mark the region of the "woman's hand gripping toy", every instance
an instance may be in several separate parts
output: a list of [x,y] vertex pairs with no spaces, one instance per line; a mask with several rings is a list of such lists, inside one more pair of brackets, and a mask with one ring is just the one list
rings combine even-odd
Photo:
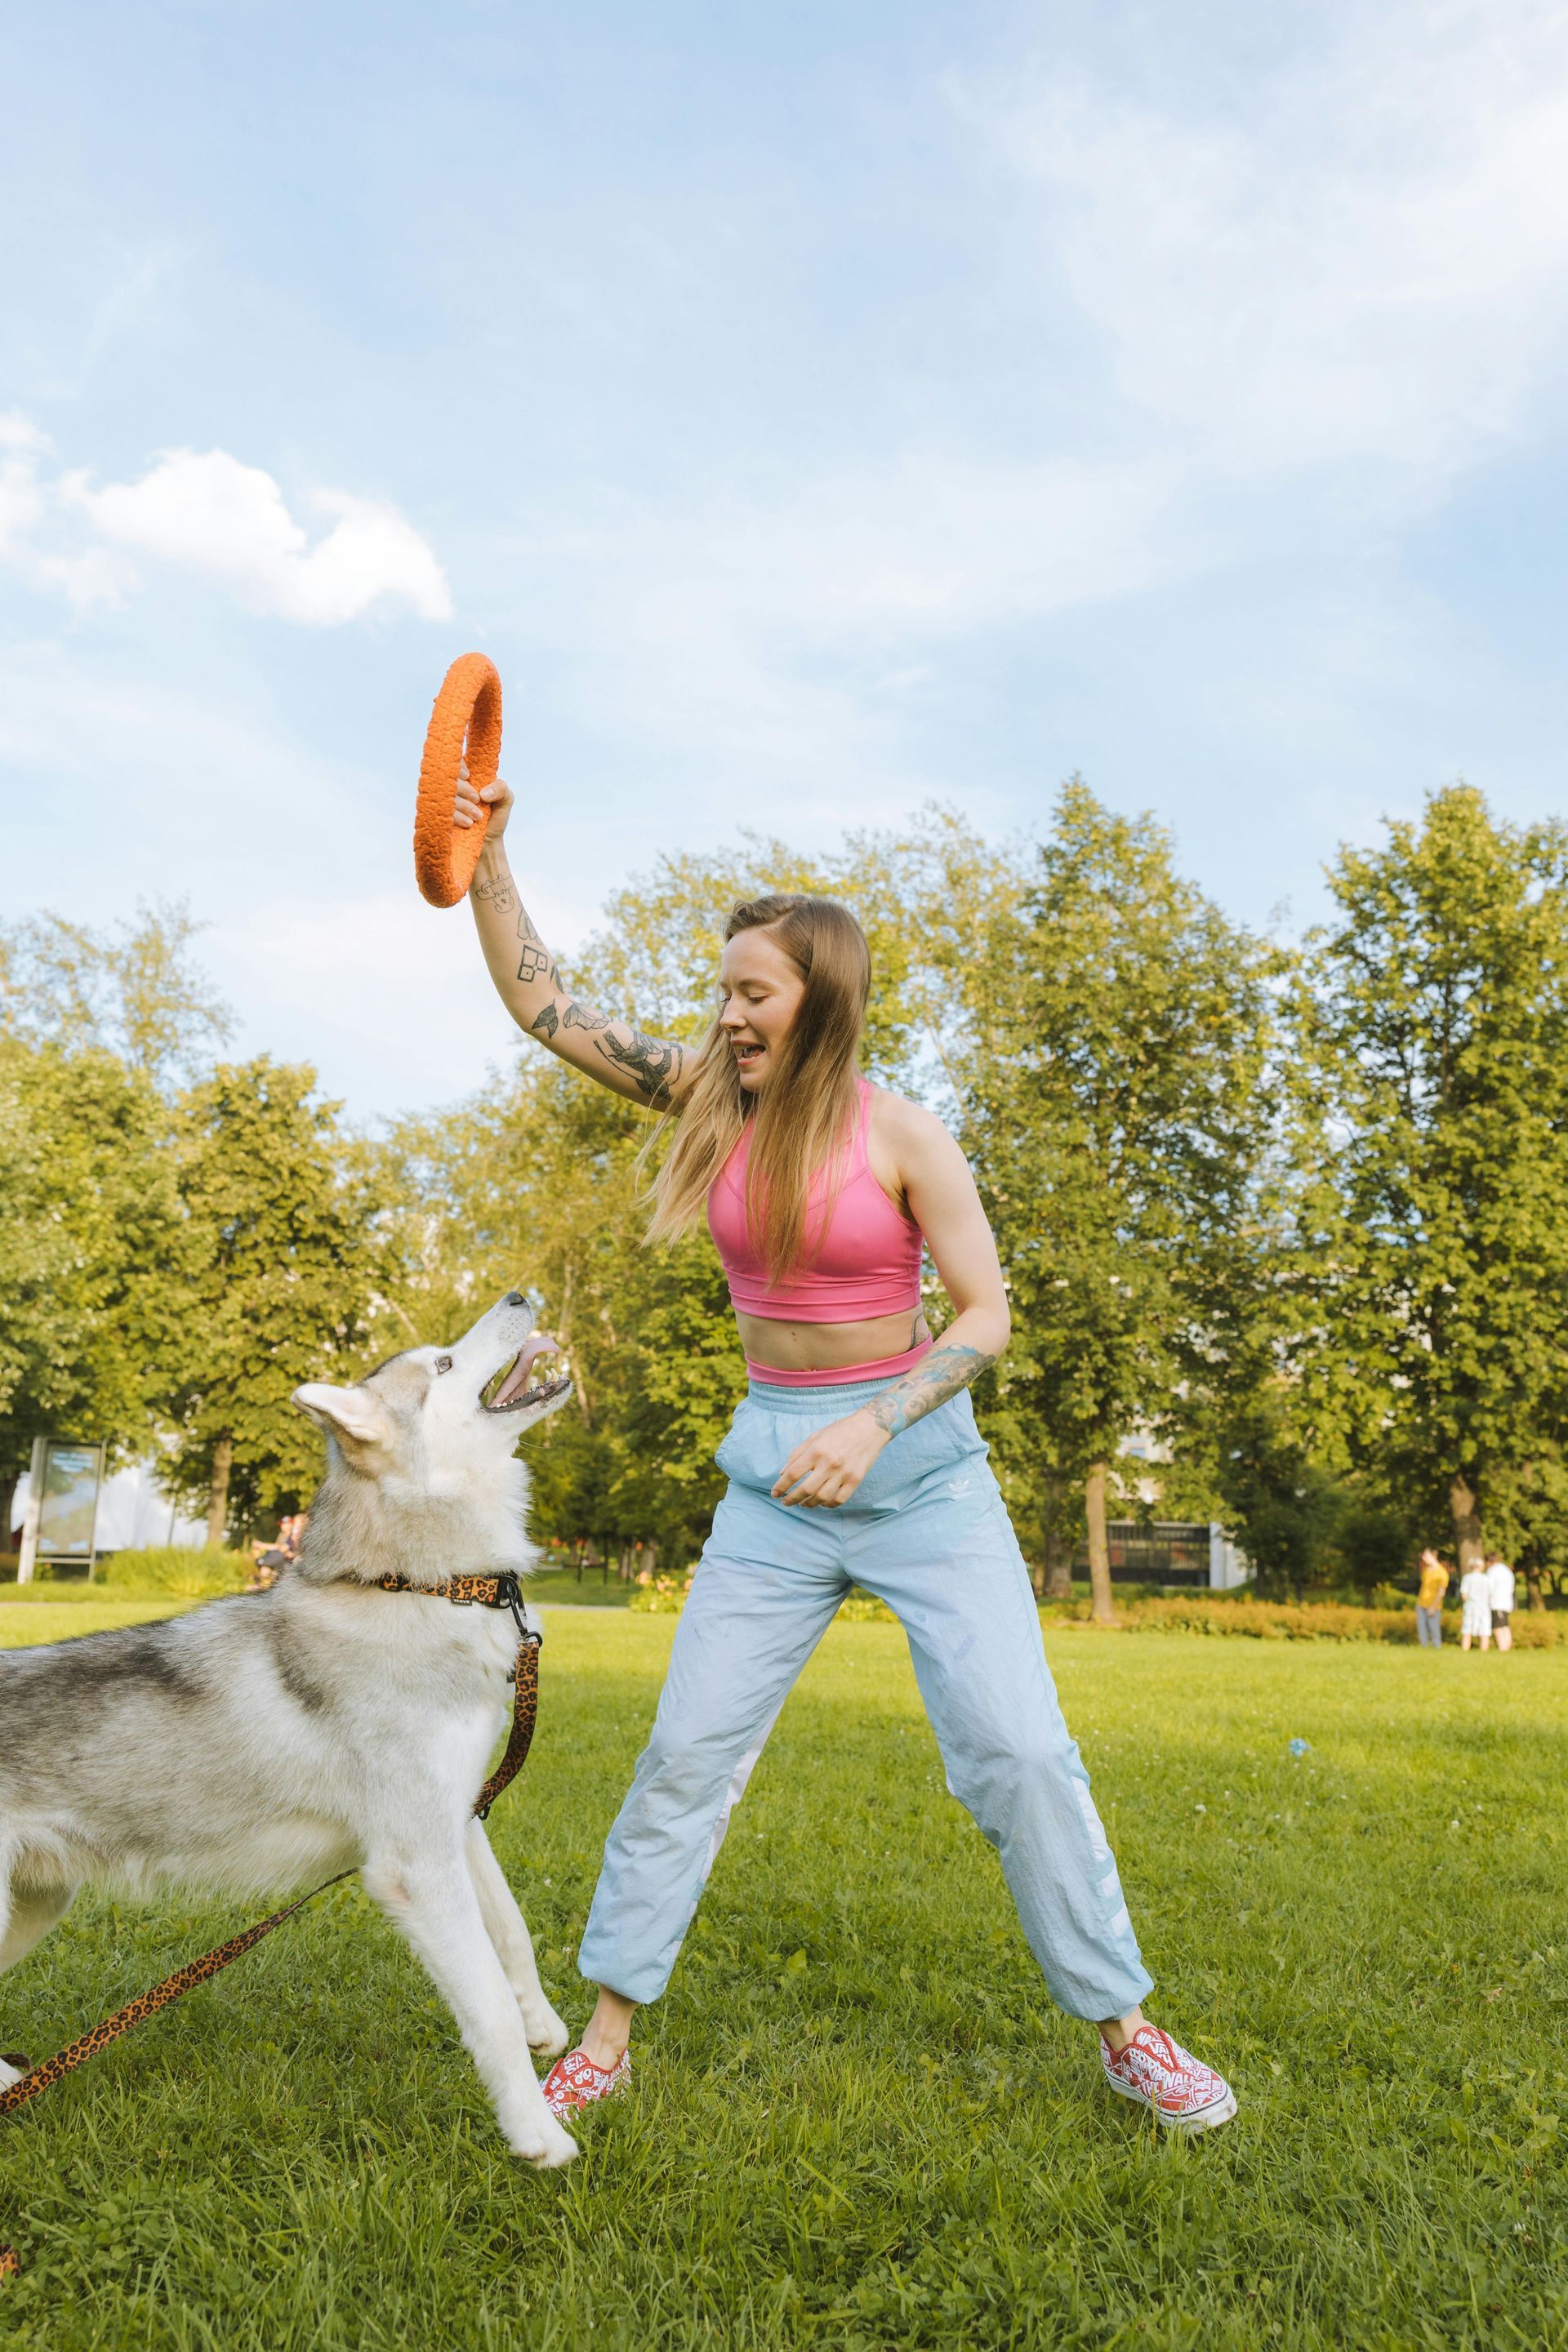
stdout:
[[[445,908],[458,904],[469,887],[487,834],[490,811],[478,795],[495,783],[501,735],[501,689],[498,670],[486,656],[474,652],[459,656],[449,668],[435,700],[422,756],[414,834],[415,871],[421,893],[430,904]],[[461,786],[465,822],[456,817]]]

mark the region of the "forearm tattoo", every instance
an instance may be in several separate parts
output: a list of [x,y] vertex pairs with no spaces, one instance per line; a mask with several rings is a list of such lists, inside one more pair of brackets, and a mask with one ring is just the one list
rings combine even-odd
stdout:
[[968,1386],[998,1360],[993,1355],[962,1344],[937,1347],[922,1362],[881,1393],[869,1407],[873,1420],[891,1436],[897,1435]]
[[492,907],[500,913],[509,913],[518,904],[515,889],[510,875],[502,874],[492,878],[475,880],[471,893],[478,901]]
[[617,1071],[629,1077],[645,1102],[654,1108],[668,1108],[683,1071],[683,1048],[677,1042],[656,1040],[564,995],[559,971],[526,909],[520,905],[509,876],[474,883],[473,897],[501,913],[516,909],[516,935],[521,946],[516,979],[523,987],[549,986],[562,1000],[543,1003],[530,1024],[530,1033],[553,1044],[562,1031],[580,1030],[594,1037],[598,1053]]
[[520,907],[518,912],[517,935],[522,945],[517,976],[519,982],[526,986],[533,986],[546,982],[559,988],[559,975],[549,951],[526,910]]
[[614,1066],[628,1074],[651,1107],[668,1108],[672,1086],[679,1082],[683,1058],[682,1046],[672,1041],[657,1041],[633,1029],[629,1044],[623,1043],[608,1024],[605,1034],[598,1038],[598,1049]]

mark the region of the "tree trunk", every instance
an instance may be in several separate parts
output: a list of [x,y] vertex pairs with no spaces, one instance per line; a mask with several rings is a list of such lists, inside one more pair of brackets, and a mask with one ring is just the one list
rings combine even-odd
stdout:
[[1109,1624],[1115,1622],[1109,1557],[1106,1508],[1108,1465],[1102,1460],[1091,1465],[1085,1485],[1093,1619],[1099,1623]]
[[14,1527],[13,1515],[16,1488],[18,1482],[18,1473],[0,1477],[0,1550],[10,1550]]
[[1529,1608],[1532,1612],[1544,1612],[1546,1607],[1541,1570],[1538,1566],[1527,1565],[1523,1571]]
[[1478,1507],[1478,1496],[1463,1472],[1456,1472],[1450,1482],[1450,1505],[1458,1558],[1458,1572],[1461,1580],[1469,1570],[1484,1563],[1481,1521]]
[[1053,1476],[1047,1483],[1047,1506],[1045,1517],[1044,1541],[1045,1551],[1042,1598],[1053,1601],[1065,1601],[1070,1597],[1072,1568],[1072,1543],[1064,1538],[1062,1528],[1063,1500],[1060,1482]]
[[228,1494],[233,1457],[233,1437],[226,1432],[216,1439],[212,1461],[206,1528],[206,1542],[209,1547],[221,1547],[224,1542],[226,1526]]

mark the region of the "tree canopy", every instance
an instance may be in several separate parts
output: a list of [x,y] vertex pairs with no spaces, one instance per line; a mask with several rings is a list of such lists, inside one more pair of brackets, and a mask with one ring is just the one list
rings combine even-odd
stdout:
[[[1331,917],[1294,953],[1232,921],[1180,867],[1171,838],[1152,818],[1109,810],[1076,778],[1063,787],[1040,840],[992,843],[942,808],[816,858],[759,835],[713,853],[668,856],[609,898],[600,928],[569,964],[573,987],[653,1034],[697,1038],[712,1017],[723,919],[739,898],[785,887],[841,898],[867,928],[875,973],[864,1056],[869,1074],[940,1108],[968,1152],[1004,1257],[1015,1339],[975,1401],[1027,1553],[1060,1585],[1087,1538],[1098,1607],[1108,1611],[1107,1514],[1218,1517],[1279,1581],[1381,1580],[1448,1527],[1468,1557],[1488,1532],[1541,1584],[1568,1567],[1568,833],[1504,824],[1463,784],[1330,868]],[[711,1459],[744,1373],[718,1259],[705,1233],[649,1251],[644,1155],[658,1122],[519,1039],[516,1057],[469,1099],[366,1135],[347,1127],[306,1066],[216,1060],[232,1024],[194,958],[198,928],[184,907],[159,906],[100,932],[48,915],[0,930],[0,1505],[40,1429],[156,1453],[177,1490],[205,1499],[214,1534],[244,1528],[309,1496],[318,1441],[287,1400],[303,1379],[352,1377],[396,1347],[454,1336],[503,1289],[525,1286],[569,1355],[577,1402],[531,1437],[536,1533],[611,1552],[649,1543],[678,1566],[700,1547],[721,1484]]]

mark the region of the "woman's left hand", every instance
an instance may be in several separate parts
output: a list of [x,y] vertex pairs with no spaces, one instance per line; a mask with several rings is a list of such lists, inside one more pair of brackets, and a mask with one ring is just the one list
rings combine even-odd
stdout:
[[890,1437],[863,1409],[813,1433],[791,1454],[771,1492],[774,1498],[787,1504],[826,1508],[840,1506],[853,1495]]

